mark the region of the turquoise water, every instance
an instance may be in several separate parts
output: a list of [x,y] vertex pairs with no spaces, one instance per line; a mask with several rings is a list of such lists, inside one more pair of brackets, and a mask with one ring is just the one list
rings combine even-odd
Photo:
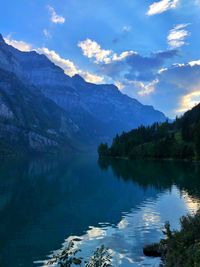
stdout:
[[162,236],[162,231],[165,221],[169,221],[174,229],[179,228],[179,217],[189,212],[195,212],[199,205],[200,193],[200,166],[194,163],[180,162],[109,160],[98,161],[97,156],[73,156],[65,159],[53,158],[45,158],[5,161],[0,164],[0,266],[4,267],[19,266],[27,267],[32,266],[44,266],[49,255],[54,251],[61,249],[69,239],[75,236],[82,240],[76,244],[81,248],[81,255],[86,257],[102,244],[110,248],[114,262],[114,266],[157,266],[158,259],[148,259],[143,256],[142,251],[144,244],[158,241]]

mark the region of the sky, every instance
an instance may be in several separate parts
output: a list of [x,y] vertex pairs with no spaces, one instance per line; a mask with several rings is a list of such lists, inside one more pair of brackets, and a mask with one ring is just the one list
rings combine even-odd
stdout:
[[200,0],[66,0],[0,0],[0,32],[7,43],[23,51],[29,51],[33,50],[45,55],[56,64],[63,68],[66,74],[71,76],[78,74],[84,77],[86,81],[96,83],[115,83],[121,92],[139,100],[143,104],[152,105],[157,109],[163,112],[171,118],[181,114],[192,107],[200,101],[200,36],[199,32],[200,26]]

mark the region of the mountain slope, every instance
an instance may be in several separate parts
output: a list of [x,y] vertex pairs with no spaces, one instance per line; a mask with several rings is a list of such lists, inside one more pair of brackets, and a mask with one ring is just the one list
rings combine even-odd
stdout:
[[[121,93],[115,85],[98,85],[87,82],[78,75],[71,77],[67,76],[62,69],[50,61],[46,56],[38,54],[34,51],[30,52],[22,52],[5,43],[3,38],[0,34],[0,69],[14,74],[23,85],[28,88],[30,94],[38,95],[38,98],[49,99],[54,105],[53,109],[59,109],[62,114],[75,125],[76,131],[76,135],[72,134],[75,140],[79,140],[87,146],[95,146],[102,141],[110,141],[112,136],[123,131],[127,131],[140,125],[148,125],[154,122],[163,122],[166,118],[163,113],[155,110],[150,106],[143,105],[136,100],[129,97]],[[69,132],[71,132],[69,127]]]
[[165,158],[188,159],[200,159],[200,103],[192,109],[188,111],[180,118],[178,118],[172,123],[165,122],[160,124],[156,123],[151,126],[147,127],[142,126],[127,133],[123,133],[123,134],[114,138],[110,149],[107,144],[101,144],[99,147],[99,157],[109,156],[114,157],[145,158]]
[[4,153],[15,152],[25,152],[25,150],[32,151],[43,152],[56,151],[61,149],[61,147],[67,151],[72,151],[78,147],[76,147],[75,136],[78,140],[77,132],[79,128],[68,118],[66,113],[53,102],[44,97],[40,92],[24,85],[13,73],[0,69],[0,148],[0,152]]

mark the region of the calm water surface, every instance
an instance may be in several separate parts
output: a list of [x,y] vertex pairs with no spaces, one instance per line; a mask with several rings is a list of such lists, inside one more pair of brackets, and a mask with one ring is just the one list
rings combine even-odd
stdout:
[[109,160],[98,161],[97,156],[74,156],[66,159],[48,158],[4,161],[0,163],[0,267],[21,267],[44,266],[46,261],[53,251],[61,249],[70,238],[76,236],[82,240],[76,244],[81,248],[83,256],[87,258],[101,243],[110,248],[112,252],[115,266],[127,267],[132,266],[157,266],[158,260],[146,259],[142,253],[142,247],[146,244],[158,241],[162,236],[163,224],[168,220],[174,229],[179,229],[179,218],[188,212],[192,213],[197,210],[200,197],[200,166],[194,163],[178,162]]

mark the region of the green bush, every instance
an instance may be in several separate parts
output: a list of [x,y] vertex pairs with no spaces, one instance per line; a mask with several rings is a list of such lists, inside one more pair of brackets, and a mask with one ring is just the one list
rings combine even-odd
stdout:
[[167,249],[166,250],[164,260],[164,267],[200,267],[200,209],[194,217],[190,215],[182,217],[180,221],[181,225],[180,231],[170,231],[170,226],[168,223],[165,227],[165,231],[166,239],[161,240],[160,244],[165,245]]

